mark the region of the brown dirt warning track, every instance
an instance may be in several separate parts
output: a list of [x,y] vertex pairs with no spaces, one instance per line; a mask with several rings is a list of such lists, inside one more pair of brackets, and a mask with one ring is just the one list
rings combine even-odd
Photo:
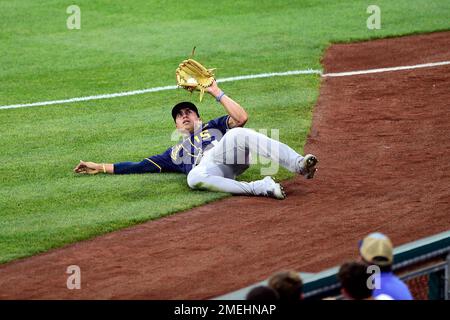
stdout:
[[[450,229],[450,65],[429,68],[323,79],[318,102],[314,109],[312,129],[305,148],[306,152],[316,154],[320,160],[318,173],[314,179],[307,181],[300,177],[284,183],[289,199],[282,201],[260,198],[234,197],[69,246],[30,258],[13,262],[0,266],[0,299],[202,299],[217,296],[267,278],[271,273],[285,268],[308,272],[317,272],[355,257],[357,241],[369,232],[380,231],[387,234],[398,245]],[[432,34],[331,46],[323,59],[325,72],[338,72],[409,65],[450,60],[450,31]],[[70,265],[78,265],[81,269],[82,290],[67,290],[65,269]]]

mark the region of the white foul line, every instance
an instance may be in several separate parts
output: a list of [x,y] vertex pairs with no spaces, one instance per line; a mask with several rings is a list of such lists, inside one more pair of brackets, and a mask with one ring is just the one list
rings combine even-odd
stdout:
[[[321,70],[308,69],[306,70],[296,70],[284,72],[265,73],[259,74],[239,76],[219,79],[216,81],[219,83],[244,80],[262,78],[281,76],[287,76],[309,74],[317,74],[323,77],[337,77],[384,72],[405,70],[432,67],[445,65],[449,65],[450,61],[442,61],[444,62],[439,62],[406,66],[392,67],[388,68],[372,69],[347,72],[331,73],[323,74]],[[108,94],[97,95],[59,100],[48,101],[31,103],[10,105],[0,106],[0,110],[5,109],[11,109],[27,107],[44,106],[48,105],[61,104],[94,100],[104,99],[127,96],[177,89],[177,86],[171,85],[173,86],[166,86],[123,92]]]
[[449,65],[450,61],[444,61],[442,62],[430,63],[407,66],[391,67],[385,68],[373,69],[357,71],[346,72],[334,73],[330,73],[324,74],[321,76],[326,77],[337,77],[348,76],[364,74],[379,73],[383,72],[396,71],[414,69],[432,67],[445,65]]
[[[146,93],[164,91],[169,90],[173,90],[178,88],[178,86],[165,86],[161,87],[157,87],[139,90],[130,91],[110,94],[106,94],[82,97],[73,98],[61,100],[48,101],[31,103],[21,104],[12,105],[0,106],[0,110],[3,109],[10,109],[28,107],[42,106],[49,105],[70,103],[75,102],[95,100],[104,99],[127,96],[142,94]],[[217,82],[227,82],[251,79],[261,78],[265,78],[277,76],[287,76],[305,74],[322,74],[321,70],[315,70],[310,69],[306,70],[299,70],[283,72],[273,73],[267,73],[251,75],[247,75],[241,76],[218,79]]]
[[45,106],[45,105],[62,104],[76,102],[94,100],[112,98],[117,97],[128,96],[146,93],[153,92],[176,89],[178,86],[167,86],[163,87],[157,87],[146,89],[130,91],[110,94],[97,95],[91,96],[73,98],[61,100],[48,101],[32,103],[24,104],[9,105],[5,106],[0,106],[0,109],[10,109],[26,107]]
[[223,82],[227,82],[243,80],[259,78],[265,78],[279,76],[289,76],[293,75],[310,74],[317,74],[322,75],[322,71],[320,70],[306,69],[308,70],[298,70],[283,72],[265,73],[253,75],[249,75],[233,77],[226,78],[220,79],[217,80],[218,83]]

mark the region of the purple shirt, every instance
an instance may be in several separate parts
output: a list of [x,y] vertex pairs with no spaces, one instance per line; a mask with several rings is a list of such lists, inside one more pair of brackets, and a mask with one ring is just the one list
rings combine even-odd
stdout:
[[395,300],[414,300],[406,284],[391,272],[381,272],[380,277],[380,289],[374,289],[372,294],[374,298],[375,297],[381,294],[387,295],[391,297]]

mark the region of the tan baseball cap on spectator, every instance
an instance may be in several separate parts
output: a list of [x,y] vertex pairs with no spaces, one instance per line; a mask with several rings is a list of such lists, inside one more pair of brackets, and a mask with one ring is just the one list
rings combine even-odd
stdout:
[[393,264],[393,247],[392,243],[388,237],[381,233],[371,233],[363,239],[360,245],[360,255],[366,262],[375,264],[381,266],[385,266]]

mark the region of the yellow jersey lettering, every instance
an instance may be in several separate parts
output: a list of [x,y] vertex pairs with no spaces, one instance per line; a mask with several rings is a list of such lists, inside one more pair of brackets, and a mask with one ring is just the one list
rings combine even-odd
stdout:
[[201,132],[200,135],[201,136],[203,140],[210,139],[211,137],[210,132],[209,134],[208,130],[205,130]]

